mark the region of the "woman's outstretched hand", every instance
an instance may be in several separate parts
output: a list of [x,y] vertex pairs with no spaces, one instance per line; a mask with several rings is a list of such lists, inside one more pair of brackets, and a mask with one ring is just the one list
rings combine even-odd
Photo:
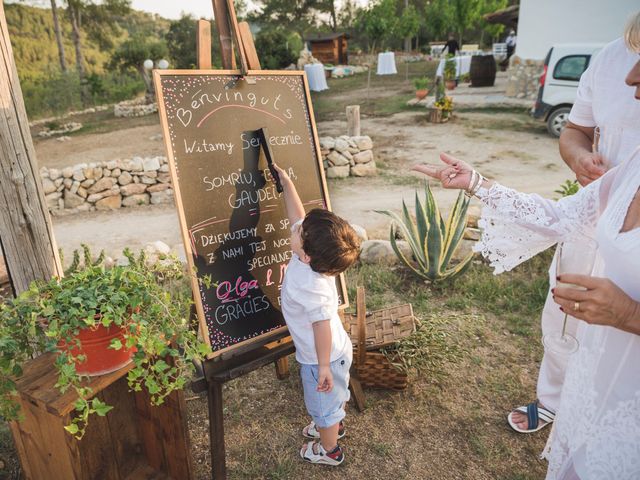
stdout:
[[422,164],[413,166],[412,170],[417,171],[436,179],[440,181],[443,187],[449,189],[460,189],[467,190],[470,184],[473,168],[465,162],[445,153],[440,153],[440,158],[444,165],[436,165]]

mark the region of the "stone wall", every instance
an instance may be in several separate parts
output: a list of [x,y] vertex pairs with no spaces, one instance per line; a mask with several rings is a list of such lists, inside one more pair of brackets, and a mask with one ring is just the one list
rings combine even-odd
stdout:
[[158,111],[158,107],[156,102],[149,103],[145,97],[141,97],[131,100],[127,100],[114,105],[114,116],[119,117],[136,117],[148,115]]
[[61,215],[77,212],[99,210],[110,210],[141,205],[169,203],[173,201],[173,192],[166,156],[127,159],[77,165],[60,169],[43,167],[40,171],[47,206],[53,215]]
[[539,80],[544,68],[544,61],[530,60],[524,60],[519,57],[513,56],[510,60],[510,64],[507,71],[508,79],[505,95],[510,97],[523,98],[535,100],[537,95],[539,84]]
[[369,176],[376,175],[376,166],[373,154],[373,144],[370,136],[360,136],[350,137],[345,135],[336,138],[330,137],[320,137],[319,141],[325,170],[328,178],[344,178],[350,176]]

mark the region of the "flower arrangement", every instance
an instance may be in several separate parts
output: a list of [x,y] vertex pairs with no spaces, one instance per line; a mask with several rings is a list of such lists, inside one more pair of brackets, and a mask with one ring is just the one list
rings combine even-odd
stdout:
[[448,118],[453,111],[453,101],[452,97],[445,95],[434,103],[434,107],[442,111],[442,118]]

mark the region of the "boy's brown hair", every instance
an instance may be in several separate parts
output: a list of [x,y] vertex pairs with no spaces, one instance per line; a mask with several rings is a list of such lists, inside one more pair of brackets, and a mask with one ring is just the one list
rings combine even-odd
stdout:
[[316,272],[333,276],[343,272],[357,261],[360,250],[360,240],[352,227],[343,219],[328,210],[320,209],[314,209],[308,212],[302,224],[302,247],[304,251],[310,258],[310,267]]

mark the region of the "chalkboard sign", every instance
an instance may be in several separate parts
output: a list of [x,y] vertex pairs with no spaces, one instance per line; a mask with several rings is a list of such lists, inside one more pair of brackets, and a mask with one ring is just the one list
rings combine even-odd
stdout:
[[[292,254],[290,247],[290,228],[282,198],[271,178],[258,135],[258,129],[267,128],[269,145],[275,162],[287,171],[294,182],[306,209],[330,207],[307,83],[303,72],[253,71],[244,79],[235,71],[169,70],[154,72],[160,115],[188,261],[195,273],[192,285],[201,327],[214,352],[214,356],[242,344],[283,334],[286,330],[280,307],[280,289],[285,271]],[[340,276],[338,290],[346,300],[344,281]]]

